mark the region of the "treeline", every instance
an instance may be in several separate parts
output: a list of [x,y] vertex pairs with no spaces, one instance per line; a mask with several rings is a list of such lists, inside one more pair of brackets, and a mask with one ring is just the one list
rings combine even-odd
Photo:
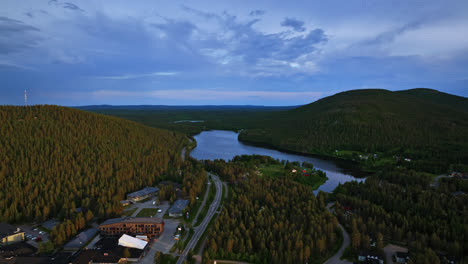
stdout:
[[224,208],[210,230],[204,254],[204,262],[213,259],[229,259],[245,261],[253,263],[322,263],[341,243],[341,232],[337,224],[337,219],[326,210],[322,192],[315,198],[312,187],[294,182],[290,177],[257,177],[255,170],[261,164],[283,164],[267,156],[251,155],[236,156],[230,163],[223,160],[205,161],[206,168],[218,174],[230,184],[229,196]]
[[334,192],[337,201],[336,206],[337,216],[351,234],[352,244],[355,250],[368,249],[370,238],[378,242],[376,246],[381,247],[385,244],[382,241],[406,244],[411,252],[411,263],[443,263],[452,256],[458,259],[465,258],[468,250],[468,230],[465,219],[468,215],[468,195],[456,195],[430,187],[431,176],[404,169],[394,169],[396,170],[382,172],[374,176],[368,177],[364,183],[349,182],[339,186]]
[[[32,106],[26,107],[0,106],[0,183],[3,187],[0,191],[0,221],[13,222],[39,222],[56,217],[64,223],[57,228],[65,230],[63,237],[70,237],[67,228],[77,230],[84,225],[75,219],[87,218],[88,212],[95,217],[104,218],[119,215],[122,209],[119,201],[125,198],[126,194],[146,186],[151,186],[166,178],[175,179],[182,182],[185,174],[181,172],[182,161],[178,152],[186,140],[184,136],[176,133],[147,127],[130,121],[57,106]],[[84,215],[80,216],[76,208],[80,208]],[[192,176],[187,176],[186,181],[193,181]],[[198,189],[199,184],[192,184]]]
[[[299,152],[333,156],[336,150],[360,151],[366,153],[372,153],[383,152],[388,159],[395,155],[413,159],[404,166],[420,171],[439,172],[445,172],[451,164],[468,164],[468,142],[466,138],[468,131],[468,109],[451,107],[450,102],[442,105],[426,98],[422,90],[420,98],[416,96],[418,92],[407,95],[403,92],[393,92],[382,90],[356,90],[341,93],[325,98],[311,104],[291,110],[274,113],[264,120],[259,120],[257,126],[242,131],[238,139],[245,142]],[[464,100],[468,106],[468,99],[447,95],[455,100]],[[371,164],[379,169],[380,163]]]

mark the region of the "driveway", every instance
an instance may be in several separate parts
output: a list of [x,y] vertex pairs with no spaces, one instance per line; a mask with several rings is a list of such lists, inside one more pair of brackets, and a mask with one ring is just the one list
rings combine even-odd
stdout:
[[408,252],[408,249],[403,247],[391,244],[389,244],[383,249],[386,257],[386,262],[387,264],[391,264],[394,263],[392,259],[392,256],[396,254],[397,251],[406,252]]
[[150,246],[151,247],[149,251],[143,259],[138,263],[149,264],[154,264],[154,257],[157,251],[159,251],[165,254],[169,253],[171,248],[172,248],[176,241],[174,238],[174,234],[179,224],[179,220],[175,219],[164,219],[164,224],[165,222],[163,234],[153,242]]

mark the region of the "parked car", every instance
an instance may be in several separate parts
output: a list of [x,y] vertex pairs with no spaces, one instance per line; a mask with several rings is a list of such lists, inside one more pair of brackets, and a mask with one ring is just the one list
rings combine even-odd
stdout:
[[38,231],[38,228],[35,228],[32,230],[37,231]]
[[33,240],[37,242],[43,241],[42,240],[42,238],[40,237],[38,237]]
[[42,235],[46,232],[42,231],[37,232],[41,235]]
[[160,209],[158,209],[157,212],[160,213],[163,211]]

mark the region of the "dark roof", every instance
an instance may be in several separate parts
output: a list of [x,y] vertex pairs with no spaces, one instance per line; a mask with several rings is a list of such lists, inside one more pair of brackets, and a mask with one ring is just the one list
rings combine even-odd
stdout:
[[168,209],[169,213],[181,213],[186,207],[187,206],[189,201],[187,200],[176,200],[172,206],[172,207]]
[[155,187],[145,187],[145,188],[138,191],[136,191],[127,195],[127,197],[138,197],[154,193],[159,191],[159,188]]
[[0,256],[6,257],[15,256],[28,256],[34,254],[37,250],[36,248],[23,241],[21,242],[20,242],[0,247]]
[[49,257],[40,257],[36,256],[28,257],[23,257],[19,256],[21,257],[13,257],[8,259],[1,257],[0,258],[0,263],[5,264],[45,264],[56,263]]
[[42,226],[50,230],[59,223],[58,221],[54,219],[49,219],[51,220],[48,220],[42,223]]
[[[124,257],[123,253],[126,247],[120,246],[118,244],[118,239],[112,238],[105,238],[98,241],[95,245],[96,249],[92,249],[81,251],[77,257],[71,262],[74,264],[87,264],[91,261],[101,263],[118,263],[120,259]],[[142,254],[145,251],[143,250],[132,248],[127,248],[130,254],[130,258],[139,258]]]
[[396,251],[396,256],[399,258],[404,258],[408,257],[409,253],[408,255],[408,252],[402,252],[398,251],[397,253]]
[[91,228],[82,232],[76,236],[76,238],[67,243],[64,247],[65,248],[79,248],[84,245],[96,234],[98,230],[93,228]]
[[1,223],[0,224],[0,237],[3,237],[13,235],[18,230],[9,224],[3,222]]
[[95,244],[95,247],[101,251],[110,253],[111,252],[116,255],[119,256],[123,257],[123,251],[127,248],[130,254],[130,258],[139,258],[143,252],[145,250],[133,248],[129,248],[122,246],[118,245],[120,239],[116,238],[104,238],[100,240]]
[[161,218],[145,217],[126,217],[122,218],[117,218],[109,219],[103,222],[100,226],[118,223],[163,223],[163,221]]

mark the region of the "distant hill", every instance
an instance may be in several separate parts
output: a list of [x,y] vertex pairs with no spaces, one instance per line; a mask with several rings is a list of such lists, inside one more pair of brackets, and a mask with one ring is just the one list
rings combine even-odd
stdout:
[[437,104],[446,106],[457,110],[462,111],[468,112],[468,99],[464,97],[449,94],[437,91],[432,89],[422,88],[418,88],[414,89],[406,90],[396,92],[406,95],[411,96],[416,99],[431,102]]
[[379,89],[367,89],[343,92],[322,99],[310,104],[290,110],[272,113],[255,128],[243,130],[238,139],[248,143],[264,145],[281,149],[306,153],[335,156],[336,150],[358,151],[365,153],[383,152],[389,155],[399,155],[414,159],[411,165],[415,168],[427,170],[436,172],[446,170],[449,164],[468,163],[468,99],[428,89],[415,89],[395,92]]
[[82,212],[91,211],[95,216],[104,217],[117,214],[122,209],[119,200],[124,199],[127,192],[159,182],[180,159],[179,151],[185,139],[182,134],[148,127],[128,120],[91,113],[75,109],[55,106],[32,106],[26,107],[0,106],[0,187],[0,222],[42,221],[51,217],[70,219],[74,215],[77,208],[81,208]]
[[[120,117],[141,123],[145,125],[172,130],[191,135],[197,134],[204,130],[211,129],[236,130],[256,125],[258,120],[262,120],[269,116],[269,113],[288,110],[296,108],[298,106],[282,106],[278,107],[272,106],[229,105],[221,106],[212,105],[200,106],[175,106],[153,105],[118,106],[102,105],[100,106],[82,106],[77,108],[88,111]],[[196,120],[204,122],[180,122],[180,121]]]

